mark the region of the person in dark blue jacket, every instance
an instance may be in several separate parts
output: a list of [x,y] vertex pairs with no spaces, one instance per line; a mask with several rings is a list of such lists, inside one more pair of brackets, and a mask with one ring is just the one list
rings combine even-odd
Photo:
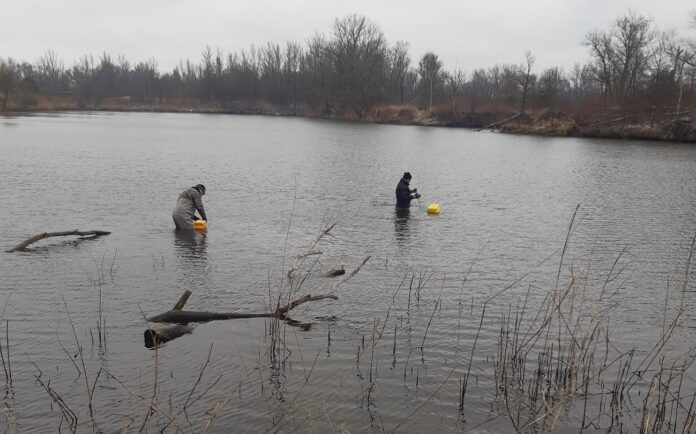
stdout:
[[420,198],[420,194],[417,193],[417,189],[410,190],[409,185],[412,178],[411,174],[409,172],[405,172],[402,178],[397,185],[396,190],[396,208],[401,209],[409,209],[411,200],[414,199]]

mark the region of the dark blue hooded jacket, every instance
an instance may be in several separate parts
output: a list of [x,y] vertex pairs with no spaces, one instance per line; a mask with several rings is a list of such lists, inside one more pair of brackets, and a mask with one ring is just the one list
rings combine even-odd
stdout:
[[406,179],[402,178],[397,185],[396,190],[396,201],[397,199],[396,208],[408,209],[410,206],[410,202],[413,198],[411,195],[411,191],[409,187],[409,183]]

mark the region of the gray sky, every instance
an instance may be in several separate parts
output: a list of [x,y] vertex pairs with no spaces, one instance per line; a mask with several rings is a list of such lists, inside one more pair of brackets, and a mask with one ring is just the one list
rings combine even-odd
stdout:
[[171,70],[182,59],[200,60],[200,53],[206,45],[228,52],[268,42],[303,41],[316,32],[328,33],[332,19],[351,13],[360,13],[380,23],[390,44],[400,39],[410,42],[412,58],[416,59],[426,51],[433,50],[444,60],[446,68],[462,67],[466,71],[499,63],[520,63],[527,48],[537,56],[536,69],[552,66],[570,67],[574,62],[587,60],[587,49],[580,44],[587,31],[596,28],[607,28],[611,20],[630,9],[652,18],[660,30],[674,29],[679,35],[696,37],[696,30],[689,29],[689,11],[696,9],[695,0],[477,0],[384,1],[380,0],[235,1],[230,0],[3,0],[0,17],[0,57],[11,57],[32,62],[49,48],[55,50],[68,67],[82,54],[98,55],[105,51],[113,55],[123,54],[131,63],[156,57],[161,71]]

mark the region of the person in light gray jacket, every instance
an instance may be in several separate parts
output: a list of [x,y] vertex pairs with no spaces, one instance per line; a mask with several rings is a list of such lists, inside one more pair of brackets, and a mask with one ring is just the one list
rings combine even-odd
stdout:
[[[205,185],[198,184],[189,188],[181,193],[178,198],[177,203],[172,213],[172,216],[177,230],[193,230],[193,220],[207,220],[207,218],[202,200],[202,196],[206,193]],[[200,218],[194,214],[197,210],[200,215]]]

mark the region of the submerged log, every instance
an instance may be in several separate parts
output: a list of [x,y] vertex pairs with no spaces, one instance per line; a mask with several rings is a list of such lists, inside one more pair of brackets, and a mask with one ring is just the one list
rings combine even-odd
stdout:
[[175,324],[170,324],[165,326],[147,329],[144,333],[144,340],[146,348],[153,348],[167,342],[182,336],[193,332],[194,327],[189,325]]
[[334,277],[346,274],[344,266],[342,264],[340,268],[333,268],[329,270],[323,274],[323,277]]
[[[327,294],[314,295],[308,294],[293,301],[283,306],[279,306],[275,311],[259,313],[186,311],[182,310],[191,295],[191,291],[185,291],[173,308],[167,312],[146,318],[147,321],[158,323],[170,323],[162,327],[150,328],[144,332],[145,346],[149,348],[157,347],[161,344],[193,331],[193,326],[189,326],[190,323],[202,323],[217,320],[252,318],[266,317],[277,318],[289,321],[287,315],[289,311],[306,302],[328,299],[338,300],[335,294],[336,289],[342,284],[354,277],[371,257],[367,256],[357,268],[334,285],[331,293]],[[298,326],[310,328],[311,324],[297,324]]]
[[[327,299],[339,299],[335,294],[315,295],[308,294],[285,305],[280,307],[273,312],[261,313],[225,313],[190,311],[182,310],[191,295],[191,291],[186,290],[172,310],[164,313],[147,318],[147,321],[159,323],[169,323],[162,326],[150,328],[144,331],[144,342],[146,348],[154,348],[164,343],[193,332],[194,327],[189,323],[202,323],[217,320],[266,317],[273,317],[287,320],[287,313],[292,309],[306,302]],[[298,323],[300,327],[310,325]]]
[[[164,323],[183,324],[207,322],[217,320],[235,319],[269,317],[284,318],[290,310],[306,302],[315,301],[326,299],[339,299],[336,295],[332,294],[314,295],[308,294],[304,296],[278,308],[274,312],[254,313],[220,312],[192,311],[187,311],[181,310],[185,302],[176,304],[182,306],[178,309],[173,309],[167,312],[146,318],[149,322]],[[188,299],[186,292],[182,298]]]
[[190,290],[186,290],[182,295],[179,300],[175,305],[172,310],[174,311],[178,311],[182,310],[184,306],[190,297],[192,293]]
[[110,234],[112,232],[97,230],[87,231],[71,230],[73,231],[47,232],[38,234],[22,242],[11,249],[6,251],[7,252],[23,251],[30,245],[38,241],[48,237],[71,236],[87,237],[87,238],[91,239]]

